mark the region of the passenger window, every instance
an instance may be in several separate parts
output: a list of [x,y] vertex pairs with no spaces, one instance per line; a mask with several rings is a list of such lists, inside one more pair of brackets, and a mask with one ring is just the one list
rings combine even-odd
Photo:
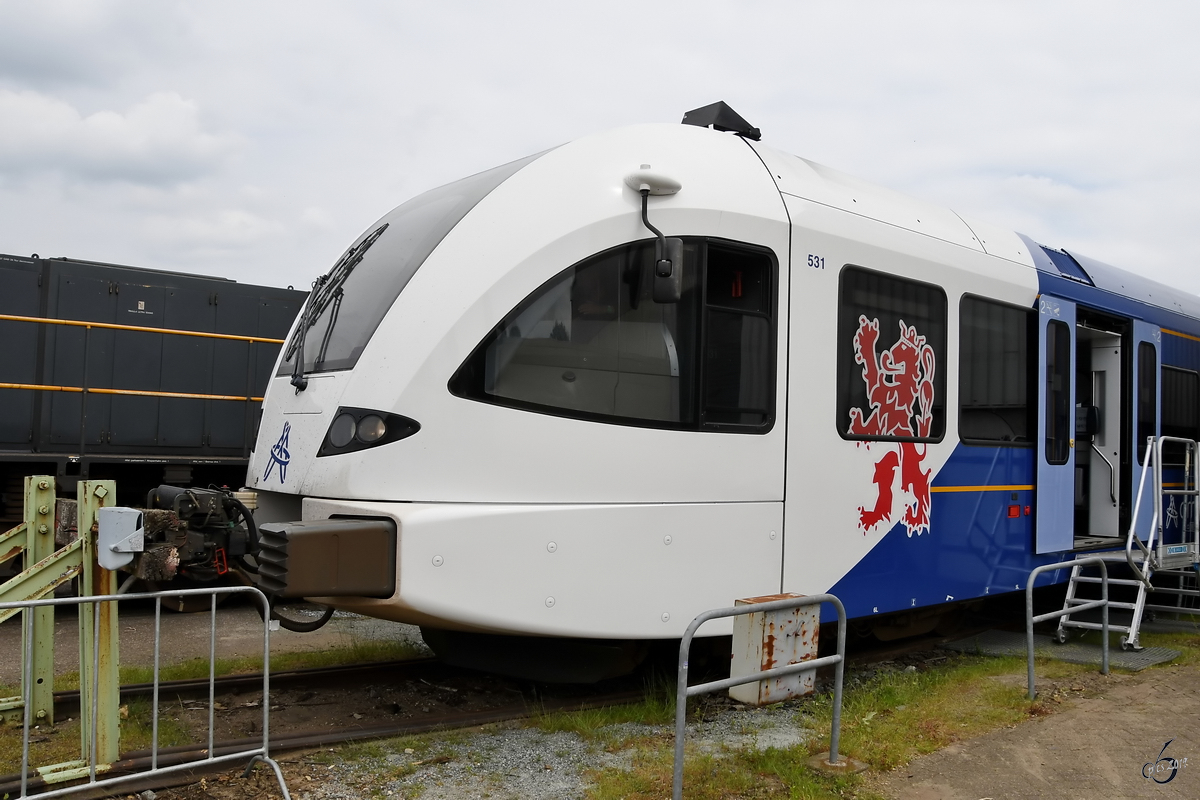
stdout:
[[842,270],[840,281],[838,327],[838,378],[837,429],[843,438],[863,440],[939,441],[945,433],[945,389],[946,297],[942,288],[848,265]]
[[564,270],[520,303],[475,350],[450,381],[449,389],[458,396],[550,414],[654,427],[765,432],[772,422],[774,389],[773,313],[775,260],[767,251],[721,242],[685,240],[682,297],[677,304],[658,304],[652,299],[655,246],[653,239],[613,249]]
[[1155,347],[1150,342],[1141,342],[1138,349],[1137,437],[1137,445],[1138,463],[1145,464],[1148,437],[1156,436],[1156,422],[1158,406],[1157,399],[1157,379],[1158,371]]
[[[1200,375],[1193,371],[1164,366],[1161,373],[1162,395],[1162,435],[1195,440],[1200,439]],[[1183,464],[1185,452],[1185,446],[1167,441],[1164,445],[1164,464]]]
[[1036,359],[1030,352],[1036,337],[1036,311],[968,296],[963,298],[960,305],[959,435],[963,442],[1007,446],[1031,446],[1036,425],[1036,384],[1032,373],[1036,368]]
[[1054,465],[1067,464],[1074,433],[1070,398],[1070,380],[1072,375],[1070,330],[1065,322],[1053,320],[1048,323],[1046,331],[1046,409],[1045,458],[1048,463]]

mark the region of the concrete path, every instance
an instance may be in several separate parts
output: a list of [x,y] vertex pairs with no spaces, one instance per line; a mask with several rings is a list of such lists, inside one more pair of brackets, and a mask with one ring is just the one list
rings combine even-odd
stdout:
[[[1200,667],[1165,667],[1134,675],[1098,676],[1100,695],[1067,701],[1071,707],[1052,715],[951,746],[886,775],[870,778],[871,785],[884,796],[898,800],[966,800],[1024,798],[1053,798],[1089,800],[1116,800],[1120,798],[1200,798]],[[1172,777],[1171,758],[1178,767]]]

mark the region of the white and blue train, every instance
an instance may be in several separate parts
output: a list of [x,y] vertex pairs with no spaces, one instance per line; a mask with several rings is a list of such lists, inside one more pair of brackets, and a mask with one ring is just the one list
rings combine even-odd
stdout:
[[643,125],[591,136],[421,194],[372,224],[313,290],[267,391],[247,485],[258,493],[264,587],[375,617],[418,624],[427,630],[624,641],[678,638],[695,614],[740,598],[781,592],[837,594],[857,619],[890,614],[891,625],[913,629],[947,604],[1019,590],[1031,569],[1086,549],[1123,547],[1150,435],[1200,437],[1200,297],[881,188],[761,144],[758,132],[721,103],[687,114],[682,125]]

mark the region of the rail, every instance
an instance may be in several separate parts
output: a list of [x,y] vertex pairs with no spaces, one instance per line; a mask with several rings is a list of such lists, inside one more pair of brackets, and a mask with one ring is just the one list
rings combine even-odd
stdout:
[[[675,748],[673,778],[673,800],[682,800],[687,698],[761,680],[812,670],[831,665],[835,666],[834,700],[829,766],[840,765],[838,754],[845,654],[846,626],[846,614],[843,603],[835,596],[828,593],[707,611],[695,617],[687,628],[680,645],[676,700]],[[765,612],[794,609],[828,602],[834,606],[838,615],[838,633],[837,654],[783,666],[751,674],[691,686],[687,686],[689,649],[694,635],[703,624],[711,620]]]
[[[1109,617],[1108,576],[1106,563],[1099,556],[1079,559],[1040,566],[1031,571],[1027,579],[1026,592],[1027,674],[1029,700],[1035,700],[1034,640],[1033,625],[1037,623],[1096,608],[1102,608],[1102,674],[1109,674]],[[1099,565],[1101,572],[1101,600],[1066,607],[1066,608],[1036,616],[1033,615],[1033,590],[1036,579],[1039,574],[1060,569],[1094,565]]]

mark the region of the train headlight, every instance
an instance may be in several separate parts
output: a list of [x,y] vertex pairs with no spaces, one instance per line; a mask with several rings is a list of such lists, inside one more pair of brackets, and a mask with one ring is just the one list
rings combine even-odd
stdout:
[[348,413],[341,413],[334,420],[329,430],[328,438],[329,444],[336,448],[343,448],[350,444],[354,439],[357,427],[357,422],[353,415]]
[[361,419],[357,426],[357,435],[359,440],[368,444],[372,444],[383,438],[386,435],[387,427],[386,423],[379,415],[371,414]]
[[360,408],[342,407],[337,410],[317,455],[321,457],[359,451],[407,438],[420,430],[420,424],[415,420],[401,415]]

